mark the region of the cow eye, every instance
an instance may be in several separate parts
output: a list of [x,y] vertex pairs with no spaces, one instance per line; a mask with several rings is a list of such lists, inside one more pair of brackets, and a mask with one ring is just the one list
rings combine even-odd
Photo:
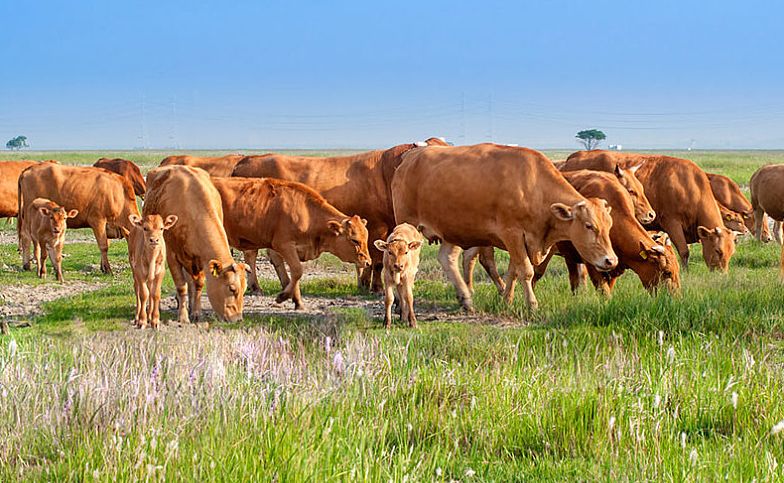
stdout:
[[629,190],[629,194],[633,196],[637,195],[635,194],[637,193],[633,190]]
[[236,294],[237,292],[237,287],[233,286],[235,285],[231,285],[229,286],[229,290],[232,294]]
[[359,240],[353,239],[350,241],[355,245],[359,246],[362,243]]
[[595,229],[594,228],[594,226],[590,223],[586,223],[585,225],[586,229],[591,230]]

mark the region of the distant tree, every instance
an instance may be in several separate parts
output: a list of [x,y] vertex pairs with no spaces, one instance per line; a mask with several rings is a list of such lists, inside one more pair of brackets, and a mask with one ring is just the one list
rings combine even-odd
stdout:
[[6,143],[7,149],[14,150],[19,150],[23,148],[29,147],[26,136],[18,136],[13,138]]
[[576,137],[586,150],[591,150],[596,148],[602,140],[606,139],[606,135],[601,130],[595,129],[588,130],[583,130],[577,133]]

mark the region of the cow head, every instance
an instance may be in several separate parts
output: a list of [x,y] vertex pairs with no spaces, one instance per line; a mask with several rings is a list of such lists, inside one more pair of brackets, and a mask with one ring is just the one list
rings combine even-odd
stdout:
[[718,227],[712,229],[702,226],[698,226],[698,235],[703,248],[703,253],[705,261],[710,270],[719,270],[723,272],[727,272],[729,268],[729,262],[735,250],[735,244],[736,232],[731,231],[726,228]]
[[148,214],[143,217],[133,214],[129,216],[129,220],[133,226],[142,231],[144,244],[153,248],[159,246],[163,238],[163,232],[175,225],[178,219],[177,215],[170,215],[164,220],[160,214]]
[[381,240],[376,240],[373,245],[380,251],[385,252],[385,269],[390,270],[396,284],[400,283],[401,274],[409,269],[413,262],[411,252],[419,250],[423,244],[420,240],[411,241],[400,239],[394,239],[388,242]]
[[73,210],[67,211],[63,208],[58,206],[53,208],[43,206],[39,208],[39,214],[48,220],[50,230],[52,237],[57,239],[64,235],[67,227],[67,218],[75,218],[78,214],[78,210]]
[[368,250],[368,241],[367,220],[356,215],[339,220],[331,220],[327,223],[329,231],[335,236],[326,239],[326,250],[335,255],[344,262],[356,264],[358,267],[363,268],[370,266],[371,262],[370,256]]
[[719,205],[723,223],[725,227],[730,230],[739,232],[741,234],[746,234],[748,230],[745,224],[744,219],[742,214],[732,211],[728,209],[723,206]]
[[[770,230],[768,223],[768,217],[763,213],[761,222],[760,223],[761,232],[760,241],[764,243],[770,242],[774,238]],[[756,234],[756,216],[752,210],[750,218],[751,222],[751,227],[750,229],[752,233]],[[745,214],[743,219],[746,220]],[[747,221],[747,227],[749,226]]]
[[610,215],[611,209],[605,200],[597,198],[590,198],[570,206],[560,203],[555,203],[550,206],[553,215],[557,220],[568,223],[567,236],[585,261],[595,266],[598,270],[607,271],[616,267],[618,263],[618,258],[613,250],[609,236],[610,229],[612,225],[612,219]]
[[655,218],[656,214],[649,202],[644,192],[644,189],[641,183],[637,178],[635,173],[643,164],[639,164],[632,167],[624,169],[618,165],[615,166],[614,173],[616,177],[628,192],[632,199],[635,211],[635,216],[641,224],[647,224],[652,223]]
[[649,291],[653,292],[664,284],[671,292],[676,293],[680,291],[680,269],[676,253],[668,236],[664,231],[651,234],[654,243],[653,247],[641,240],[639,244],[639,256],[643,262],[636,271],[644,287]]
[[237,263],[232,260],[229,264],[225,264],[213,258],[208,265],[209,271],[206,282],[207,294],[214,312],[224,320],[230,322],[242,320],[243,307],[244,301],[243,296],[247,286],[246,272],[250,270],[249,266],[243,263]]

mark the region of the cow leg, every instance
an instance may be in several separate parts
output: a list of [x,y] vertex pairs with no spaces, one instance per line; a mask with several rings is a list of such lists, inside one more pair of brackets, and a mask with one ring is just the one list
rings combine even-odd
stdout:
[[519,277],[522,280],[527,304],[530,309],[535,310],[538,308],[538,302],[533,291],[533,287],[532,283],[534,275],[534,268],[528,255],[525,245],[523,232],[509,231],[503,241],[509,252],[510,256],[510,263],[507,278],[507,284],[504,298],[507,304],[513,303],[515,283]]
[[566,262],[569,278],[570,286],[572,294],[576,294],[582,281],[581,273],[580,268],[583,265],[572,260],[567,257]]
[[275,302],[280,303],[292,298],[295,305],[295,310],[303,309],[301,298],[298,301],[299,293],[299,283],[303,273],[303,269],[296,248],[292,246],[287,246],[277,251],[291,270],[291,278],[286,286],[276,297]]
[[690,253],[689,246],[687,242],[681,225],[677,223],[662,223],[662,227],[668,234],[680,257],[682,266],[684,270],[688,270],[688,265]]
[[267,249],[267,255],[277,275],[281,285],[281,289],[285,288],[290,282],[290,278],[286,266],[285,262],[282,256],[277,252],[271,249]]
[[383,290],[382,274],[383,268],[383,259],[379,260],[371,260],[372,274],[371,288],[371,292],[375,294],[380,294]]
[[554,255],[555,251],[555,247],[551,247],[547,255],[540,264],[534,267],[534,277],[532,281],[532,285],[536,286],[535,285],[544,275],[548,266]]
[[490,246],[488,247],[481,247],[479,251],[479,262],[491,279],[500,295],[505,291],[505,284],[498,271],[494,254],[494,248]]
[[457,246],[447,242],[443,242],[439,250],[438,259],[448,279],[456,289],[457,295],[462,308],[468,312],[473,312],[473,305],[470,292],[465,282],[459,272],[458,265],[458,261],[461,249]]
[[140,327],[141,315],[142,308],[141,301],[140,284],[135,275],[133,278],[135,297],[135,308],[134,325],[138,328]]
[[782,244],[784,243],[784,235],[782,229],[782,222],[778,220],[774,220],[773,228],[774,236],[775,239],[777,243]]
[[158,329],[160,322],[160,309],[161,287],[163,278],[163,274],[162,274],[152,279],[150,286],[150,296],[149,319],[153,329]]
[[93,227],[94,234],[101,253],[101,271],[106,274],[110,274],[112,273],[108,257],[109,242],[106,231],[106,225],[105,221],[100,223],[96,223]]
[[463,251],[462,267],[463,269],[463,277],[472,296],[474,292],[474,269],[479,256],[480,247],[473,247]]
[[147,308],[150,295],[148,284],[144,281],[140,281],[138,293],[137,312],[137,319],[138,317],[137,327],[142,329],[146,328],[148,319]]
[[248,275],[248,293],[261,295],[261,290],[258,282],[256,264],[258,254],[258,250],[245,250],[243,253],[245,263],[250,267],[250,271]]
[[31,259],[30,246],[32,242],[31,238],[25,234],[24,228],[19,230],[18,249],[22,256],[23,266],[23,270],[27,271],[31,269]]
[[33,255],[35,259],[37,267],[37,277],[42,278],[46,275],[45,264],[45,252],[38,241],[33,241]]
[[195,321],[199,321],[201,316],[201,297],[205,281],[205,276],[203,272],[201,272],[196,275],[193,275],[191,279],[191,287],[194,289],[189,293],[191,306],[190,311],[191,320]]
[[417,322],[414,310],[413,285],[413,280],[407,280],[404,284],[403,290],[400,290],[400,294],[402,302],[404,320],[407,320],[410,328],[416,328]]
[[62,272],[62,244],[58,247],[47,247],[48,254],[53,266],[57,280],[62,283],[64,280]]
[[589,266],[587,269],[588,274],[595,288],[601,292],[604,296],[608,297],[610,296],[617,277],[615,277],[610,281],[606,278],[604,274],[595,269],[593,266]]
[[187,308],[186,299],[188,292],[188,286],[186,276],[183,268],[176,260],[172,250],[167,250],[166,256],[168,265],[176,290],[176,295],[178,315],[178,322],[181,324],[189,324],[190,322]]
[[386,281],[385,286],[385,294],[384,298],[385,310],[385,315],[384,322],[387,329],[391,328],[392,311],[392,307],[395,297],[394,293],[396,289],[394,285],[391,281]]
[[763,228],[765,213],[763,209],[759,206],[754,206],[754,232],[755,238],[759,241],[763,241]]

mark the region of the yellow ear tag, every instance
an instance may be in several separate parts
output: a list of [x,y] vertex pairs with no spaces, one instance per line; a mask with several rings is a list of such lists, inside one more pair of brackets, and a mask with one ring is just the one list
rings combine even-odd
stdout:
[[645,260],[648,258],[648,255],[646,251],[642,251],[641,250],[640,255],[644,261]]
[[220,274],[220,272],[217,268],[213,267],[211,271],[213,277],[218,278]]

